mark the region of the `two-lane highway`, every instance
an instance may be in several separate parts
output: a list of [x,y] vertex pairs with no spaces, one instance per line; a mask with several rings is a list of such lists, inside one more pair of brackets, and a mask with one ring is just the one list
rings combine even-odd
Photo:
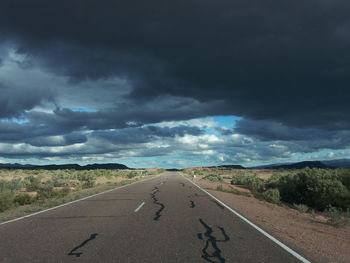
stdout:
[[299,260],[233,214],[219,202],[213,199],[179,174],[167,172],[153,179],[137,183],[39,214],[6,224],[0,225],[0,262],[270,262],[300,262]]

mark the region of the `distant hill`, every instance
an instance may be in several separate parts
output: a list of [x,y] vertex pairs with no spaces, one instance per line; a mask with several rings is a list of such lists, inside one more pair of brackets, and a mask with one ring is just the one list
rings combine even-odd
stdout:
[[339,168],[350,168],[350,159],[339,159],[335,160],[324,160],[321,162],[328,166]]
[[217,166],[210,166],[205,168],[221,168],[236,169],[246,169],[246,168],[240,165],[221,165]]
[[90,164],[83,166],[82,166],[78,164],[71,164],[49,165],[25,165],[19,164],[15,163],[17,164],[0,164],[0,168],[13,169],[27,169],[36,170],[40,169],[47,170],[60,170],[64,169],[83,170],[88,170],[105,169],[109,170],[118,169],[129,169],[128,167],[122,164],[115,163],[97,164]]
[[300,169],[308,167],[313,168],[350,168],[350,159],[335,159],[337,160],[332,160],[312,161],[306,161],[294,163],[288,163],[272,164],[250,167],[247,169]]
[[267,167],[269,169],[302,169],[307,167],[312,168],[331,168],[320,161],[302,161],[304,162],[300,162],[289,164],[280,165]]

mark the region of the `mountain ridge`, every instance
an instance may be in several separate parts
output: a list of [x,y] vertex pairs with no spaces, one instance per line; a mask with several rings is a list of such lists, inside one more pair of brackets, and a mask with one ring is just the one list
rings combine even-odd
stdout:
[[299,169],[308,167],[311,168],[327,168],[331,169],[338,168],[350,168],[350,159],[343,158],[343,159],[326,160],[306,161],[296,162],[284,163],[270,164],[251,167],[247,168],[250,169]]

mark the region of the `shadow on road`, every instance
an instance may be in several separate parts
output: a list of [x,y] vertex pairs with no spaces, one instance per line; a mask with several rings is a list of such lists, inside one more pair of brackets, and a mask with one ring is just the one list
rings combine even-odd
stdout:
[[74,256],[79,257],[84,253],[80,252],[77,252],[75,251],[81,248],[87,244],[89,242],[93,240],[97,237],[98,234],[96,233],[92,234],[91,234],[89,238],[81,243],[81,244],[73,248],[68,254],[70,256]]
[[214,236],[213,235],[213,229],[200,218],[199,221],[206,231],[202,233],[197,234],[198,239],[203,240],[205,240],[205,245],[203,249],[202,250],[202,258],[206,260],[207,262],[216,263],[224,263],[225,261],[224,257],[222,256],[222,252],[219,248],[217,243],[222,242],[226,242],[230,240],[229,236],[225,232],[224,228],[217,226],[224,238],[225,239],[219,240]]

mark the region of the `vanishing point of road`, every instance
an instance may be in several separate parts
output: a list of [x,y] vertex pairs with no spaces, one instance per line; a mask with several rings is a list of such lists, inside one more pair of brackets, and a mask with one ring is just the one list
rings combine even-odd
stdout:
[[259,232],[234,214],[219,202],[215,200],[182,176],[176,172],[166,172],[152,179],[139,182],[29,217],[16,221],[0,225],[0,262],[128,262],[132,263],[145,262],[257,262],[279,263],[300,262],[297,258]]

